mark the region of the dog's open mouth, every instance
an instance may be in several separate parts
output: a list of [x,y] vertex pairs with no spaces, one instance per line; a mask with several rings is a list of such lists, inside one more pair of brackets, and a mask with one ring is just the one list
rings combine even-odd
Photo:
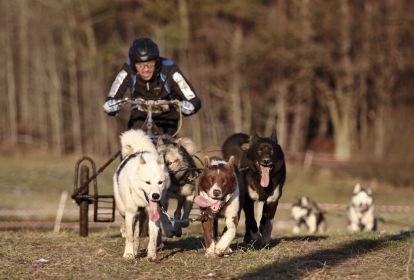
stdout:
[[221,200],[213,199],[209,197],[208,199],[205,198],[200,195],[199,195],[194,198],[194,201],[199,207],[204,208],[210,208],[213,214],[215,214],[219,212],[223,204],[223,201]]
[[261,187],[268,187],[269,185],[270,177],[269,175],[271,170],[273,166],[270,162],[270,164],[268,163],[257,162],[257,164],[260,170],[261,174],[261,178],[260,183]]
[[152,220],[150,221],[157,222],[160,218],[160,216],[158,208],[158,201],[149,200],[149,218]]
[[365,213],[366,212],[370,209],[370,205],[366,204],[361,204],[358,206],[361,213]]
[[144,192],[144,196],[148,203],[148,214],[151,221],[156,222],[160,219],[160,215],[159,211],[158,206],[160,199],[149,199],[149,197],[145,191]]

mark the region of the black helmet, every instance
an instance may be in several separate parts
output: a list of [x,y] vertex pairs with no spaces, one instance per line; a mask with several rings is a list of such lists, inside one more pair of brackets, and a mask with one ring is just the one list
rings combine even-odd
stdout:
[[152,60],[155,60],[159,58],[159,49],[157,45],[154,41],[149,38],[145,37],[140,37],[136,39],[135,39],[130,48],[129,49],[129,58],[131,62],[131,63],[136,64],[134,63],[144,62]]

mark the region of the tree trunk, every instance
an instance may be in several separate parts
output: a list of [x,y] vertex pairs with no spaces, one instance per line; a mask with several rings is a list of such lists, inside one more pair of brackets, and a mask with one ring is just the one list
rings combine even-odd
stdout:
[[32,116],[37,113],[32,111],[31,100],[34,98],[29,91],[28,81],[29,75],[34,74],[29,72],[30,66],[29,53],[31,42],[29,41],[28,34],[28,24],[30,13],[28,10],[28,6],[29,2],[26,0],[17,0],[18,8],[18,26],[17,39],[18,45],[16,50],[18,53],[18,64],[19,82],[17,87],[19,95],[20,109],[21,120],[20,125],[23,131],[25,139],[31,142],[33,134],[32,125]]
[[284,149],[288,149],[288,128],[287,117],[288,111],[287,107],[288,85],[287,81],[275,81],[272,87],[273,96],[277,96],[276,101],[273,107],[269,106],[269,111],[267,119],[265,125],[265,130],[264,135],[271,136],[272,130],[276,128],[279,143]]
[[385,1],[387,12],[384,19],[385,24],[383,25],[384,31],[384,43],[385,47],[380,55],[380,66],[381,71],[379,76],[376,80],[376,86],[378,103],[376,112],[375,125],[375,142],[374,155],[377,160],[384,158],[388,141],[391,138],[388,128],[389,123],[386,116],[389,114],[391,103],[391,93],[395,83],[395,74],[398,70],[397,69],[398,64],[402,64],[397,53],[398,49],[399,27],[395,24],[388,24],[389,19],[396,19],[401,17],[401,13],[402,7],[400,1]]
[[231,80],[230,89],[232,117],[234,124],[233,131],[238,132],[242,131],[243,127],[243,119],[241,97],[241,80],[240,65],[239,65],[241,50],[243,39],[243,30],[241,24],[236,23],[234,33],[232,39],[231,52],[230,56],[230,60],[231,68],[230,66]]
[[54,152],[59,155],[63,154],[64,149],[63,136],[62,104],[61,96],[62,90],[62,86],[59,77],[59,72],[58,68],[56,64],[56,49],[53,43],[53,39],[49,36],[48,40],[50,40],[46,46],[47,46],[49,57],[47,61],[44,62],[47,64],[47,74],[49,78],[48,82],[49,88],[48,86],[47,92],[49,99],[48,109],[50,126],[51,127],[50,134],[51,147]]
[[[181,60],[180,63],[186,74],[191,81],[193,77],[190,67],[195,65],[189,63],[190,57],[190,40],[191,36],[190,31],[190,22],[188,9],[187,0],[178,0],[178,9],[180,17],[181,38],[180,55]],[[202,128],[199,113],[187,119],[183,119],[184,127],[183,132],[191,132],[191,139],[199,145],[202,145]]]
[[[76,44],[73,39],[76,31],[76,14],[75,16],[72,9],[67,14],[67,27],[62,34],[63,38],[63,48],[66,55],[68,79],[67,80],[67,87],[69,99],[68,105],[70,119],[69,121],[71,129],[70,139],[69,141],[73,147],[73,152],[79,154],[83,152],[81,125],[80,111],[81,105],[78,97],[79,91],[77,74],[76,51]],[[71,8],[69,1],[64,1],[66,7]]]
[[4,44],[5,48],[3,49],[5,53],[4,59],[5,67],[5,85],[6,83],[5,90],[7,95],[9,127],[9,139],[12,144],[17,144],[18,136],[18,112],[17,103],[18,105],[15,80],[16,82],[15,71],[15,65],[13,51],[13,40],[12,36],[14,27],[13,26],[12,13],[10,5],[14,5],[10,2],[2,2],[2,5],[6,5],[7,11],[5,14],[5,25],[4,27],[5,31],[3,35],[5,39]]
[[293,152],[303,152],[305,147],[310,117],[310,111],[312,104],[311,81],[313,77],[312,68],[312,63],[307,61],[307,56],[309,45],[310,47],[312,33],[309,10],[309,0],[302,0],[300,8],[300,25],[302,30],[301,35],[301,48],[298,50],[303,58],[304,63],[300,64],[301,69],[299,70],[298,77],[297,89],[295,93],[297,96],[296,103],[293,110],[294,118],[293,122],[292,133],[289,150]]
[[340,13],[341,17],[340,22],[340,63],[335,76],[336,88],[332,89],[325,85],[321,92],[324,94],[333,125],[334,129],[335,148],[334,155],[337,160],[342,161],[347,161],[351,159],[353,146],[353,140],[356,130],[356,112],[355,105],[358,104],[355,94],[355,90],[353,78],[353,70],[350,54],[351,41],[350,37],[351,19],[348,0],[341,0]]

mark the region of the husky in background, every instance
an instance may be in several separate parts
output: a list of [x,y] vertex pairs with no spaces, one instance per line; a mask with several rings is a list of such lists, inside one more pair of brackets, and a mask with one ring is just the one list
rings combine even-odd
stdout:
[[166,195],[166,191],[170,183],[169,174],[162,156],[158,154],[154,145],[149,137],[141,130],[128,130],[120,136],[122,149],[121,150],[123,159],[117,169],[113,178],[114,193],[117,210],[123,218],[121,229],[122,236],[125,237],[125,247],[123,257],[127,259],[133,259],[138,255],[140,230],[145,222],[139,217],[148,216],[149,241],[147,251],[147,258],[151,260],[156,260],[156,247],[159,240],[160,224],[160,212],[159,205],[161,201]]
[[375,231],[377,228],[377,219],[375,216],[375,211],[374,200],[372,194],[372,190],[369,188],[363,188],[359,183],[355,185],[352,198],[347,210],[348,212],[348,230],[352,232],[361,231]]
[[326,232],[326,222],[323,211],[319,208],[316,202],[308,197],[302,196],[296,201],[292,204],[291,215],[295,222],[293,229],[293,234],[298,234],[300,231],[302,225],[306,227],[309,233],[314,234],[316,233],[323,234]]

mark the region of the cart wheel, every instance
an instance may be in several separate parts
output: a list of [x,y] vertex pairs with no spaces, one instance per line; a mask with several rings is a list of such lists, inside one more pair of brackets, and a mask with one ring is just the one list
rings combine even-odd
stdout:
[[[80,203],[80,221],[79,219],[80,225],[80,236],[85,237],[89,236],[88,235],[88,215],[89,203],[89,199],[82,199]],[[83,165],[80,170],[80,184],[82,187],[84,183],[88,180],[89,176],[89,170],[88,166],[84,165]],[[83,193],[80,193],[80,195],[88,195],[89,193],[89,187],[87,187]]]

